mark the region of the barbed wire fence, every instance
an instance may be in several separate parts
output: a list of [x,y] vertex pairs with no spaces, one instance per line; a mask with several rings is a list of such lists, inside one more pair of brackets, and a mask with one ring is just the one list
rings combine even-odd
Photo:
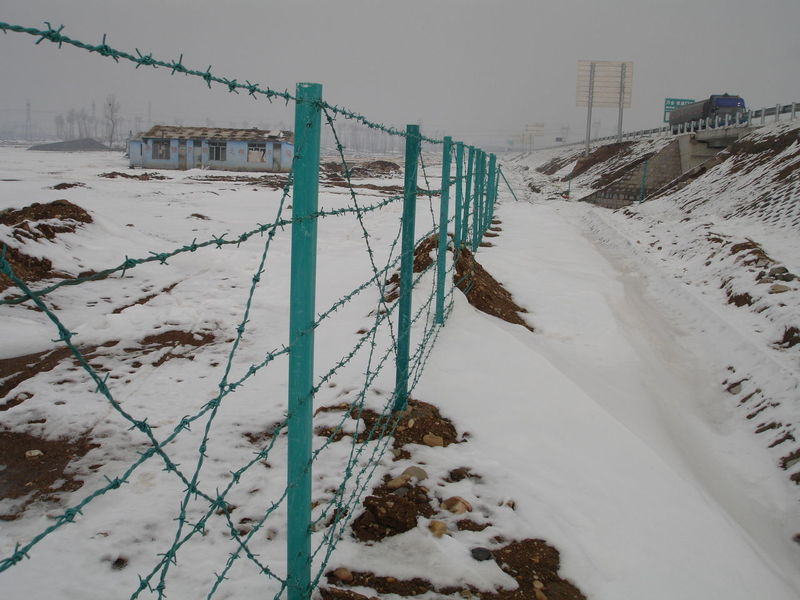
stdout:
[[[143,436],[148,446],[132,464],[52,519],[51,524],[0,559],[0,575],[26,559],[34,559],[38,544],[74,521],[100,497],[120,489],[142,465],[155,458],[183,488],[172,541],[156,557],[152,569],[141,575],[131,598],[147,594],[166,599],[172,570],[183,547],[203,534],[213,518],[222,518],[234,548],[214,577],[206,598],[215,597],[240,561],[248,562],[271,583],[275,598],[307,599],[318,584],[332,555],[369,486],[429,358],[439,334],[453,306],[455,263],[463,247],[476,252],[492,220],[502,174],[494,155],[450,138],[436,139],[424,136],[416,124],[402,130],[372,121],[357,112],[324,102],[320,84],[299,83],[294,93],[221,76],[184,66],[182,54],[177,60],[160,60],[137,49],[132,53],[110,47],[105,34],[100,44],[89,44],[63,35],[63,26],[39,29],[0,22],[0,31],[36,36],[37,41],[72,47],[139,67],[162,68],[226,88],[232,93],[295,104],[294,160],[271,223],[255,225],[236,236],[220,235],[136,258],[126,256],[118,264],[82,277],[66,279],[35,289],[16,275],[6,255],[6,246],[0,247],[0,270],[17,288],[18,294],[0,299],[0,306],[33,306],[46,316],[58,333],[57,342],[64,345],[96,386],[95,390],[122,419]],[[247,244],[262,239],[259,264],[250,279],[249,290],[213,398],[192,415],[182,417],[167,435],[160,436],[146,418],[127,411],[108,386],[109,372],[102,376],[72,339],[75,335],[60,318],[48,296],[65,286],[85,285],[153,263],[169,268],[169,260],[180,255]],[[231,469],[227,486],[211,491],[200,483],[212,431],[222,403],[281,357],[288,357],[288,397],[284,419],[275,424],[252,459]],[[251,320],[254,295],[266,271],[275,234],[291,229],[291,274],[288,343],[279,343],[236,377],[232,368]],[[372,275],[318,314],[315,306],[317,227],[328,219],[355,218]],[[338,130],[342,121],[405,140],[403,192],[365,204],[352,180],[353,168]],[[270,457],[283,432],[288,436],[287,481],[280,497],[268,503],[247,532],[241,532],[232,519],[229,498],[247,472]],[[315,331],[341,308],[369,290],[375,292],[371,323],[323,374],[314,367]],[[339,420],[317,448],[313,449],[313,400],[341,371],[358,362],[364,376]],[[312,471],[332,445],[345,443],[343,435],[353,419],[361,435],[351,434],[341,479],[326,501],[312,504],[311,485]],[[334,146],[349,199],[347,207],[319,210],[320,143],[324,130]],[[277,510],[287,511],[286,571],[264,563],[252,544]],[[366,216],[402,204],[402,215],[383,262],[379,258]],[[376,418],[366,423],[367,392],[381,373],[394,367],[394,387]],[[194,425],[202,429],[193,465],[179,465],[167,447]],[[441,147],[440,187],[434,190],[419,146]],[[415,273],[415,253],[432,237],[435,241],[435,260]],[[427,201],[432,222],[417,236],[417,200]],[[388,292],[393,274],[397,282],[396,299]],[[420,170],[426,187],[418,187]],[[291,201],[291,217],[284,216]]]

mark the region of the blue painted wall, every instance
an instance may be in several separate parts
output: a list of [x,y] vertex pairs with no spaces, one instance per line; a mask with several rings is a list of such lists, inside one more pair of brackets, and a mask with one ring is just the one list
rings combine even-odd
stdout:
[[[264,162],[248,162],[248,143],[241,141],[228,141],[226,149],[226,161],[213,161],[209,160],[208,140],[203,140],[200,146],[196,148],[193,140],[186,140],[186,165],[187,169],[200,168],[240,171],[275,172],[286,172],[290,170],[293,157],[293,144],[286,142],[280,142],[280,164],[275,163],[273,145],[277,142],[266,142],[266,153]],[[179,140],[170,140],[170,159],[152,159],[153,140],[152,139],[128,141],[128,150],[131,167],[167,169],[179,169]]]

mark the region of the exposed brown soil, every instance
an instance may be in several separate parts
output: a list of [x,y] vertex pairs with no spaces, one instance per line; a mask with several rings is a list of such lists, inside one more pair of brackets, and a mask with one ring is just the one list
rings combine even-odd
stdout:
[[[414,252],[413,273],[420,273],[429,267],[434,264],[435,260],[432,254],[438,249],[438,236],[432,235],[418,243]],[[397,270],[386,282],[384,301],[390,303],[399,297],[400,274]]]
[[800,129],[794,128],[780,134],[772,136],[749,135],[735,142],[730,146],[729,150],[732,155],[759,155],[769,158],[776,156],[794,144],[800,141]]
[[457,521],[456,526],[459,531],[469,531],[478,532],[484,530],[491,525],[488,523],[478,523],[473,521],[469,519],[464,519]]
[[[52,350],[0,360],[0,411],[6,411],[32,397],[29,393],[21,393],[8,397],[17,386],[41,373],[53,370],[62,360],[71,360],[77,367],[77,363],[68,347],[59,347]],[[167,347],[168,351],[151,364],[157,367],[174,358],[193,360],[196,349],[214,342],[215,338],[211,332],[190,332],[179,330],[170,330],[158,334],[147,336],[140,341],[138,346],[124,348],[128,361],[133,368],[138,368],[143,364],[137,359]],[[110,341],[98,346],[79,347],[78,349],[87,361],[92,361],[100,356],[99,349],[116,346],[119,341]],[[99,373],[107,370],[97,363],[90,363]]]
[[471,479],[479,481],[483,478],[481,476],[473,473],[471,471],[468,467],[459,467],[461,468],[454,469],[449,472],[448,477],[444,479],[447,482],[456,482],[461,481],[465,479]]
[[[73,460],[83,457],[89,450],[99,447],[99,444],[93,443],[88,435],[76,439],[46,440],[27,433],[8,431],[0,431],[0,462],[4,467],[0,472],[0,498],[6,499],[25,498],[21,509],[11,514],[0,514],[0,520],[12,520],[18,518],[28,505],[38,500],[56,502],[60,499],[59,493],[72,492],[84,485],[68,467]],[[37,450],[41,453],[29,453]]]
[[[765,184],[771,181],[773,185],[732,206],[732,212],[723,216],[727,218],[740,216],[753,217],[774,226],[800,228],[800,205],[796,202],[794,191],[800,168],[800,130],[795,128],[770,136],[763,136],[755,133],[740,139],[715,158],[705,164],[709,169],[724,161],[729,164],[731,173],[746,174],[768,166],[768,175],[758,176]],[[693,205],[703,203],[705,198],[697,198],[686,203],[682,208],[690,210]],[[778,159],[778,155],[783,153],[794,145],[794,149]]]
[[419,485],[407,485],[397,490],[392,490],[386,487],[387,476],[383,485],[374,489],[371,495],[363,499],[364,511],[352,522],[351,527],[355,538],[363,542],[379,541],[385,538],[411,530],[416,526],[418,517],[431,517],[435,512],[426,487]]
[[562,156],[556,157],[547,162],[536,169],[537,172],[547,175],[553,175],[571,162],[576,161],[582,154],[581,150],[580,152],[575,152]]
[[353,167],[350,171],[351,177],[389,177],[399,175],[401,171],[401,167],[397,164],[391,161],[381,160],[376,160],[364,164]]
[[741,255],[736,257],[736,261],[741,263],[744,266],[754,266],[762,268],[772,266],[775,262],[764,250],[762,246],[753,240],[746,238],[746,241],[731,245],[729,251],[731,255]]
[[606,187],[617,181],[643,163],[651,158],[655,153],[648,153],[632,161],[625,164],[616,170],[605,172],[596,180],[591,183],[592,187],[596,189],[601,189]]
[[86,187],[84,183],[77,182],[73,183],[69,183],[63,182],[65,183],[60,183],[52,187],[52,189],[57,190],[61,190],[68,189],[76,187]]
[[[92,217],[80,207],[63,199],[44,204],[34,203],[20,209],[10,209],[0,212],[0,224],[12,227],[11,236],[21,242],[42,239],[52,240],[60,233],[75,232],[79,225],[92,222]],[[6,246],[5,256],[16,276],[27,282],[31,282],[56,277],[69,278],[69,275],[53,270],[52,262],[48,259],[31,256],[18,249]],[[0,273],[0,292],[13,286],[11,280]],[[51,221],[61,221],[57,225]]]
[[781,340],[775,344],[783,348],[790,348],[800,344],[800,328],[793,326],[791,326],[786,328],[783,335]]
[[418,444],[425,445],[424,437],[429,434],[442,438],[442,443],[445,447],[458,442],[458,432],[450,420],[442,415],[436,406],[419,400],[409,399],[407,409],[402,415],[395,432],[394,448],[401,448],[407,444]]
[[674,193],[682,189],[703,175],[708,171],[725,161],[730,156],[727,152],[723,151],[704,162],[698,166],[691,169],[671,181],[661,188],[649,194],[647,198],[650,200],[658,198],[665,195]]
[[502,319],[510,323],[521,325],[531,331],[535,330],[523,318],[521,314],[527,313],[527,310],[517,305],[508,291],[483,268],[475,259],[473,254],[468,249],[461,249],[456,260],[454,279],[456,285],[465,295],[470,304],[484,312]]
[[156,180],[165,180],[169,178],[156,172],[146,172],[138,175],[115,171],[99,174],[100,177],[113,179],[117,178],[134,179],[143,181]]
[[[349,174],[351,179],[356,178],[384,178],[398,176],[401,172],[401,167],[397,164],[393,162],[384,160],[376,160],[369,162],[356,165],[349,168]],[[321,173],[325,176],[331,178],[344,178],[344,170],[341,162],[330,161],[320,164]]]
[[[395,195],[403,193],[404,189],[402,185],[388,185],[366,184],[358,184],[352,183],[348,184],[347,181],[332,180],[323,182],[323,185],[335,187],[351,188],[356,189],[366,189]],[[418,189],[418,192],[422,192],[426,190]]]
[[753,303],[753,299],[749,293],[732,294],[730,290],[726,290],[728,297],[728,303],[733,304],[738,307],[747,306],[751,306]]
[[785,470],[790,468],[799,462],[800,462],[800,448],[799,448],[792,451],[792,452],[781,458],[780,464],[781,468]]
[[0,399],[4,400],[0,405],[0,411],[5,411],[23,402],[31,396],[22,393],[10,398],[7,397],[18,385],[40,373],[52,370],[56,366],[63,360],[71,355],[69,348],[65,347],[60,347],[55,349],[6,359],[0,359]]
[[582,174],[597,164],[605,162],[615,156],[628,154],[634,142],[622,142],[620,143],[614,143],[601,146],[592,151],[588,156],[578,158],[577,162],[569,176],[564,179],[574,178]]
[[375,596],[365,596],[352,591],[338,588],[328,587],[321,587],[319,590],[321,600],[381,600]]
[[[440,414],[438,408],[431,404],[409,398],[407,410],[397,415],[381,415],[370,409],[359,409],[351,404],[345,403],[318,409],[317,414],[321,412],[348,412],[349,418],[355,421],[362,420],[364,425],[359,428],[356,441],[362,443],[376,438],[383,429],[383,425],[393,419],[399,419],[395,428],[393,448],[400,449],[407,444],[418,444],[425,445],[424,439],[427,434],[441,438],[443,447],[458,442],[458,433],[450,420]],[[315,429],[315,434],[322,437],[329,437],[335,442],[349,435],[333,427],[321,426]]]
[[157,297],[163,293],[168,293],[177,286],[178,282],[172,284],[163,288],[158,292],[141,297],[134,301],[122,306],[118,307],[111,311],[111,314],[119,314],[128,308],[138,305],[144,305],[152,299]]
[[285,420],[281,420],[268,425],[266,428],[259,431],[243,433],[243,436],[251,443],[260,447],[274,437],[276,431],[280,431],[285,434],[287,433]]
[[241,183],[269,188],[275,190],[279,190],[284,188],[288,180],[287,176],[274,174],[266,174],[259,176],[231,175],[215,175],[193,176],[188,179],[201,182],[226,182]]
[[484,592],[470,586],[438,588],[425,579],[417,578],[406,580],[382,576],[367,572],[352,571],[350,580],[346,584],[335,576],[333,570],[326,573],[328,584],[339,586],[319,589],[324,599],[359,600],[369,598],[361,595],[337,595],[345,585],[371,588],[379,594],[394,594],[406,597],[432,592],[442,596],[457,598],[479,598],[483,600],[586,600],[586,596],[573,584],[559,576],[560,556],[557,550],[541,539],[526,539],[513,542],[491,552],[491,557],[501,569],[516,580],[518,588],[514,590],[501,589],[495,592]]
[[170,349],[151,365],[157,367],[174,358],[185,358],[189,360],[194,360],[194,351],[189,349],[180,352],[176,349],[185,347],[197,348],[214,342],[215,336],[209,332],[191,332],[180,330],[171,330],[147,336],[140,340],[141,348],[125,348],[125,352],[137,352],[144,355],[166,348]]
[[65,220],[70,220],[81,223],[92,223],[92,218],[84,209],[66,200],[62,199],[47,203],[34,203],[20,209],[10,209],[0,212],[0,224],[12,227],[22,224],[27,221],[39,221],[52,219]]
[[[50,260],[43,258],[38,258],[27,255],[12,247],[0,246],[0,254],[5,247],[5,259],[7,260],[16,276],[26,282],[31,282],[58,276],[66,277],[66,274],[59,273],[52,271],[52,264]],[[0,272],[0,293],[14,286],[13,282],[5,275]]]

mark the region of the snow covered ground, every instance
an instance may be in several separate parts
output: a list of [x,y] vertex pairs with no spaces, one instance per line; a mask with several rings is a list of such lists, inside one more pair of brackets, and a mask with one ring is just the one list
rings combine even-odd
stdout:
[[[496,534],[507,539],[542,538],[561,550],[562,572],[591,599],[793,599],[800,595],[800,546],[791,538],[800,531],[798,493],[723,384],[731,366],[772,380],[771,399],[781,402],[788,421],[795,417],[799,365],[796,352],[778,352],[752,329],[752,316],[725,304],[715,282],[688,286],[675,275],[686,266],[678,255],[645,251],[642,231],[662,217],[656,205],[643,210],[647,222],[576,203],[545,200],[555,194],[521,194],[523,176],[506,171],[522,202],[503,194],[496,214],[503,232],[476,256],[526,309],[535,333],[476,311],[459,292],[414,397],[437,406],[470,441],[441,448],[416,447],[413,458],[439,483],[452,468],[468,466],[484,479],[459,482],[456,489],[491,526],[484,532],[456,531],[434,539],[423,518],[414,530],[367,546],[344,536],[329,564],[401,578],[420,577],[441,585],[469,583],[482,590],[511,583],[494,562],[475,563],[468,549]],[[59,290],[48,297],[81,345],[116,341],[135,350],[130,357],[111,348],[99,351],[97,362],[121,378],[108,380],[115,397],[138,418],[147,417],[161,439],[186,415],[196,413],[214,394],[262,247],[256,239],[236,249],[207,250],[136,268],[126,276]],[[134,181],[98,178],[98,173],[126,169],[122,158],[108,154],[41,154],[0,147],[0,210],[65,198],[89,211],[95,222],[32,247],[68,274],[115,265],[127,256],[141,256],[230,231],[232,236],[273,218],[281,192],[228,183],[205,183],[189,179],[204,172],[163,172],[168,181]],[[4,598],[128,598],[173,538],[183,485],[152,459],[132,475],[130,483],[94,501],[75,522],[46,537],[21,563],[0,574]],[[1,428],[27,431],[47,439],[90,432],[103,443],[78,461],[84,487],[63,497],[62,509],[117,475],[147,446],[92,388],[85,375],[65,363],[15,388],[32,396],[0,414]],[[280,358],[262,375],[230,396],[217,418],[201,483],[211,491],[230,481],[229,472],[252,458],[255,448],[243,434],[263,431],[284,416],[285,360]],[[234,371],[240,373],[285,342],[289,232],[276,236]],[[321,222],[318,310],[323,310],[371,274],[361,230],[354,218],[330,218]],[[211,519],[203,536],[186,545],[169,575],[168,596],[175,598],[205,597],[233,548],[224,519]],[[318,333],[317,371],[324,373],[370,324],[375,294],[358,296]],[[284,488],[285,441],[280,437],[265,469],[253,469],[231,499],[237,517],[257,518]],[[40,312],[2,306],[2,359],[51,348],[56,334]],[[60,507],[31,504],[23,517],[0,525],[0,559],[47,526]],[[154,368],[165,348],[141,358],[141,341],[167,329],[214,337],[193,350],[193,359],[175,357]],[[262,561],[280,573],[285,569],[284,505],[267,520],[267,534],[254,545]],[[250,562],[240,561],[216,596],[226,598],[274,592]],[[398,229],[400,206],[396,203],[367,217],[372,246],[383,261]],[[348,447],[332,447],[317,468],[314,497],[322,499],[340,478]],[[348,400],[366,363],[360,360],[319,393],[315,407]],[[195,428],[169,446],[176,463],[195,461],[202,428]],[[367,406],[379,407],[393,383],[389,372],[373,383]],[[345,189],[322,191],[322,207],[346,206],[349,198]],[[396,474],[409,464],[386,455],[373,478]],[[779,246],[787,266],[800,263],[797,247],[787,242]],[[418,236],[431,224],[431,211],[424,201],[418,211]],[[87,185],[57,192],[50,187],[66,180]],[[0,500],[3,513],[14,510],[14,501]],[[190,504],[192,519],[201,509]]]

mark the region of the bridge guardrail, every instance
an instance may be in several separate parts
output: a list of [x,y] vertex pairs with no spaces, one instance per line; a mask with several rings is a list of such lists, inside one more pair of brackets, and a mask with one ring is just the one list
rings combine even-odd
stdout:
[[[661,135],[667,136],[672,135],[679,135],[695,131],[718,127],[745,127],[762,126],[766,124],[766,117],[772,116],[778,121],[781,115],[790,114],[790,121],[794,120],[800,116],[800,101],[786,104],[777,104],[771,107],[765,107],[747,112],[747,118],[725,123],[711,123],[708,119],[698,122],[692,121],[680,124],[678,133],[672,133],[672,126],[668,125],[656,128],[639,130],[628,132],[623,132],[621,139],[626,140],[648,136]],[[590,143],[618,140],[617,135],[591,138]],[[584,144],[586,141],[578,141],[565,144],[547,146],[539,149],[549,149],[561,147],[566,147]],[[761,121],[755,126],[756,119]]]

